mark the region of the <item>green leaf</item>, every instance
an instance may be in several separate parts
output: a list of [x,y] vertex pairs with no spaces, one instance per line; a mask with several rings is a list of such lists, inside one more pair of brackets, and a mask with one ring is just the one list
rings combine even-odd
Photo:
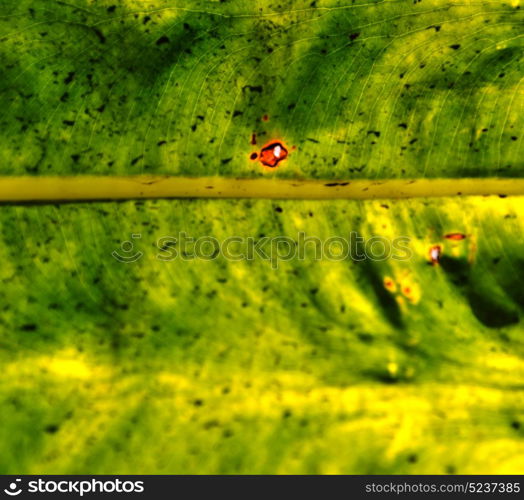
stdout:
[[[123,174],[156,173],[194,176],[217,175],[248,177],[266,175],[317,178],[514,177],[523,176],[522,147],[522,25],[524,18],[519,3],[430,1],[418,2],[379,1],[361,2],[287,0],[278,3],[153,0],[124,2],[77,0],[68,3],[45,0],[4,0],[0,20],[0,44],[2,128],[2,174]],[[271,140],[282,140],[292,154],[272,175],[248,157]]]
[[[516,195],[524,174],[522,155],[522,11],[518,0],[507,2],[285,0],[281,1],[203,0],[3,0],[0,9],[0,349],[0,474],[171,474],[333,474],[519,474],[523,468],[524,345],[523,341],[524,199]],[[387,199],[303,201],[284,199],[153,200],[59,204],[59,200],[114,199],[133,183],[133,197],[156,193],[158,178],[127,177],[143,174],[176,176],[177,189],[219,187],[222,198],[251,186],[250,195],[279,196],[290,182],[299,191],[308,179],[331,199],[344,190]],[[276,141],[290,154],[273,169],[251,156]],[[396,186],[415,195],[441,195],[439,199],[396,200]],[[199,241],[197,258],[187,237]],[[258,254],[252,246],[266,241]],[[222,248],[229,238],[229,257]]]
[[[4,207],[2,212],[1,331],[0,403],[2,410],[0,469],[3,473],[146,473],[449,473],[515,473],[521,469],[524,345],[522,341],[523,221],[522,199],[472,198],[466,200],[337,202],[289,201],[159,201],[36,207]],[[281,238],[261,248],[269,255],[233,260],[215,252],[209,236],[222,243],[232,236],[243,240],[228,247],[233,256],[245,252],[247,239]],[[302,260],[298,252],[291,257],[283,236],[300,243],[300,232],[309,238]],[[367,243],[349,249],[336,242],[355,233]],[[192,244],[182,249],[181,233],[201,241],[199,259]],[[436,244],[443,248],[439,265],[430,264],[429,251]],[[316,260],[314,237],[324,244],[323,260]],[[123,259],[143,254],[129,264],[116,259],[113,251]],[[466,236],[461,241],[445,238],[457,232]],[[376,258],[357,258],[364,251]],[[121,245],[130,240],[135,249]]]

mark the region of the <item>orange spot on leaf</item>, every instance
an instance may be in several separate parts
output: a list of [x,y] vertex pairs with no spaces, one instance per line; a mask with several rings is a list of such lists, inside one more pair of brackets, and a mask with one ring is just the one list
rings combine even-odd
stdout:
[[286,159],[288,155],[288,151],[284,145],[280,142],[274,141],[263,147],[260,153],[260,160],[262,164],[270,168],[276,168],[280,162]]
[[451,233],[444,236],[447,239],[455,241],[458,241],[466,239],[467,236],[465,234],[459,233]]
[[392,278],[387,277],[385,278],[384,279],[384,285],[387,290],[393,292],[396,290],[396,285]]

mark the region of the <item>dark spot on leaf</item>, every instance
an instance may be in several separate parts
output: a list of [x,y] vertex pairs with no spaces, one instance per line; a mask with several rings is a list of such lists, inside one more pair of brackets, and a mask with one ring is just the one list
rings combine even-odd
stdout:
[[165,35],[161,36],[156,42],[157,47],[158,46],[169,43],[170,41],[170,39]]
[[247,85],[242,88],[242,91],[244,91],[248,90],[252,92],[256,92],[261,93],[263,92],[263,88],[261,85],[257,86]]
[[64,79],[64,83],[67,85],[71,83],[74,80],[75,76],[75,72],[69,72],[67,77]]
[[[358,333],[357,336],[360,341],[366,344],[370,344],[373,343],[374,340],[373,335],[372,335],[368,333]],[[345,308],[343,311],[341,307],[341,312],[344,312]]]
[[32,324],[25,324],[21,326],[21,330],[27,332],[32,332],[37,330],[38,328],[36,324]]
[[106,40],[106,39],[104,35],[100,30],[96,28],[92,28],[94,32],[98,38],[100,42],[100,43],[105,44]]

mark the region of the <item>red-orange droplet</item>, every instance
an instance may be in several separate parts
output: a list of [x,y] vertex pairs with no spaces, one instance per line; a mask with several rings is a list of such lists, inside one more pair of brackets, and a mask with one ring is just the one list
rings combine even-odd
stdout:
[[269,115],[265,114],[264,116],[263,114],[262,121],[267,122],[269,121]]
[[279,163],[287,158],[288,152],[286,148],[279,142],[273,142],[266,146],[261,150],[260,156],[260,160],[262,164],[268,167],[273,168],[277,167]]
[[442,249],[440,245],[436,245],[436,246],[431,247],[429,251],[429,256],[432,264],[435,265],[440,261],[440,258]]
[[445,235],[446,240],[447,239],[456,241],[463,240],[466,238],[466,235],[461,233],[452,233]]

